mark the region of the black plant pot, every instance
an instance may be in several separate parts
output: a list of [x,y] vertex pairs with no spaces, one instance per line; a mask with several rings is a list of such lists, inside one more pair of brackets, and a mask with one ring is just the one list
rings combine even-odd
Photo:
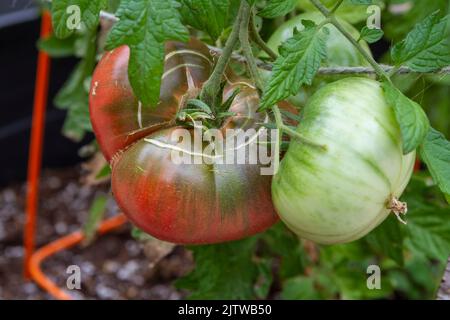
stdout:
[[[37,55],[36,42],[39,36],[40,22],[37,17],[31,21],[0,28],[0,151],[0,187],[14,181],[20,181],[26,178],[27,161],[32,114]],[[54,108],[52,102],[53,98],[68,76],[76,63],[76,59],[54,59],[51,63],[49,98],[47,108],[45,136],[43,159],[43,167],[62,167],[75,164],[81,160],[78,154],[78,149],[93,137],[90,136],[80,143],[75,143],[60,135],[65,116],[65,111]]]

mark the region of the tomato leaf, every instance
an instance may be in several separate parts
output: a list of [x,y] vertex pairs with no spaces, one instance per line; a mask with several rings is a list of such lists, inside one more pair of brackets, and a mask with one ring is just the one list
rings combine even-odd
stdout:
[[296,6],[298,1],[296,0],[270,0],[264,8],[264,9],[259,12],[258,14],[263,17],[268,18],[274,18],[276,17],[285,15],[295,9]]
[[265,259],[260,259],[257,264],[258,276],[255,282],[254,286],[254,290],[255,294],[258,299],[265,299],[269,293],[273,281],[272,268],[272,258],[267,258]]
[[450,141],[446,140],[443,134],[431,127],[420,150],[422,159],[426,164],[434,180],[438,185],[440,189],[445,195],[448,202],[450,203]]
[[366,25],[361,31],[360,37],[364,40],[369,43],[374,43],[380,40],[384,35],[384,34],[383,30],[375,28],[371,29],[369,29]]
[[302,20],[305,28],[302,32],[294,31],[294,36],[283,43],[279,50],[280,54],[274,64],[271,77],[264,91],[261,104],[262,109],[269,107],[286,98],[297,93],[300,87],[304,84],[310,85],[322,62],[326,57],[326,47],[327,29],[319,30],[313,21]]
[[448,258],[450,250],[450,208],[438,208],[424,205],[422,206],[410,205],[411,210],[408,213],[408,230],[410,234],[409,243],[417,250],[425,254],[430,258],[442,261],[446,261]]
[[66,117],[62,131],[65,136],[75,141],[80,141],[84,136],[85,132],[92,130],[89,114],[88,98],[90,81],[91,75],[95,66],[96,48],[94,44],[96,39],[96,32],[93,30],[86,33],[82,38],[78,39],[86,51],[82,52],[83,58],[77,65],[54,99],[54,104],[61,109],[68,109],[68,113]]
[[[381,275],[381,290],[372,290],[368,288],[367,281],[369,275],[367,271],[369,266],[374,264],[374,255],[365,241],[355,241],[350,243],[331,246],[325,246],[320,248],[320,259],[322,268],[316,274],[316,278],[327,276],[325,283],[321,282],[320,284],[331,288],[336,287],[337,291],[341,299],[379,299],[383,297],[387,297],[392,293],[393,289],[387,278]],[[382,272],[385,272],[383,267]]]
[[150,105],[154,106],[158,103],[159,99],[161,80],[164,64],[164,43],[168,40],[188,41],[189,37],[189,33],[187,29],[181,22],[181,17],[177,9],[178,3],[173,0],[122,0],[116,14],[120,20],[115,24],[108,37],[105,47],[109,50],[122,45],[128,45],[130,48],[130,56],[128,70],[130,82],[134,92],[144,105]]
[[301,276],[297,276],[286,281],[283,285],[283,289],[281,293],[281,298],[289,300],[316,300],[321,298],[319,292],[315,287],[315,280],[311,277]]
[[190,247],[193,252],[196,264],[196,268],[189,274],[185,277],[180,279],[175,283],[177,287],[191,290],[190,299],[250,299],[255,298],[254,284],[260,274],[257,265],[252,261],[252,257],[256,248],[257,241],[257,237],[252,237],[243,240],[213,245],[198,246]]
[[135,240],[143,242],[148,241],[154,240],[155,238],[148,234],[143,231],[135,226],[133,226],[131,231],[131,235]]
[[95,29],[99,22],[99,14],[102,9],[105,9],[107,1],[105,0],[58,0],[52,2],[51,11],[52,9],[52,22],[55,35],[59,38],[66,38],[78,30],[84,27],[88,29]]
[[105,213],[108,198],[104,195],[98,195],[94,200],[89,211],[89,215],[87,220],[83,228],[83,232],[85,236],[85,243],[90,244],[94,238],[96,233],[97,228]]
[[388,82],[383,82],[382,85],[387,103],[393,107],[397,120],[400,126],[403,143],[403,153],[407,154],[416,149],[424,140],[430,127],[428,118],[427,117],[421,106],[407,97],[390,83]]
[[404,264],[403,246],[404,238],[404,234],[402,231],[400,224],[394,215],[392,215],[378,227],[373,231],[365,238],[369,245],[382,254],[390,258],[395,261],[398,265],[403,266]]
[[224,29],[230,25],[231,17],[234,8],[237,6],[238,2],[233,0],[181,0],[180,12],[185,23],[199,30],[205,31],[215,41],[221,34]]
[[110,176],[112,171],[111,170],[111,166],[109,164],[105,164],[97,174],[95,177],[97,179],[101,179]]
[[439,18],[439,11],[436,11],[415,26],[403,41],[394,46],[391,51],[392,59],[396,65],[400,65],[405,64],[413,70],[420,72],[432,72],[450,64],[450,36],[449,27],[450,15],[443,18]]
[[67,57],[75,54],[75,41],[78,39],[74,36],[69,37],[62,39],[58,38],[53,35],[49,36],[51,37],[43,38],[39,39],[37,45],[39,49],[44,51],[48,53],[52,57],[56,58],[63,57]]
[[[384,26],[383,28],[389,39],[392,39],[396,41],[400,41],[404,39],[409,32],[421,21],[432,14],[434,12],[438,10],[441,12],[446,12],[448,7],[448,0],[420,1],[415,0],[412,4],[410,10],[405,11],[400,14],[396,13],[386,14],[383,15],[383,22]],[[392,8],[397,11],[402,11],[402,6],[397,7],[393,4]]]
[[301,241],[291,231],[286,228],[284,224],[280,222],[261,235],[262,239],[270,252],[271,255],[275,255],[280,257],[281,261],[279,273],[280,273],[281,279],[286,279],[294,276],[304,271],[306,263],[306,257],[301,245]]

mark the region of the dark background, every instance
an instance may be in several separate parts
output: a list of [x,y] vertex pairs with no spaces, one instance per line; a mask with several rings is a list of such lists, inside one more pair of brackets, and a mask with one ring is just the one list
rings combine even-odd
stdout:
[[[0,187],[15,181],[20,181],[26,179],[26,172],[33,102],[37,57],[36,41],[39,37],[40,26],[39,13],[29,0],[18,1],[8,0],[0,0],[0,7],[0,163]],[[61,131],[66,111],[56,109],[51,101],[68,76],[78,60],[65,58],[63,59],[51,59],[50,89],[47,109],[43,161],[43,167],[63,167],[79,162],[78,150],[86,141],[76,144],[61,135]]]

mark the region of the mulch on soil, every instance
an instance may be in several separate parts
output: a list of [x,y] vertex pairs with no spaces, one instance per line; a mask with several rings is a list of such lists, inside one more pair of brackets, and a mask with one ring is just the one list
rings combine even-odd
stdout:
[[[172,281],[190,271],[193,266],[192,258],[189,252],[181,247],[177,247],[161,260],[155,261],[158,256],[158,245],[139,242],[131,237],[131,226],[128,224],[119,230],[98,238],[88,247],[79,246],[59,253],[45,261],[43,265],[44,272],[61,287],[65,288],[68,275],[66,271],[69,265],[78,265],[81,270],[81,290],[68,291],[77,299],[179,299],[184,297],[185,293],[173,288]],[[40,190],[40,208],[37,226],[36,241],[38,247],[80,228],[86,220],[91,203],[97,194],[109,194],[109,185],[91,186],[79,181],[83,170],[79,167],[54,170],[45,170],[42,175]],[[49,299],[53,298],[32,282],[27,282],[22,278],[23,266],[23,249],[22,245],[26,184],[15,184],[0,190],[0,299]],[[118,210],[112,197],[108,202],[107,216],[113,216]]]

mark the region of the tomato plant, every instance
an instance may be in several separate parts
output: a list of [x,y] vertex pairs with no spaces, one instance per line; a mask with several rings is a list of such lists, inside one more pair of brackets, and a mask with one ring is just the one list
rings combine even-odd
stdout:
[[304,110],[302,120],[296,131],[322,145],[325,149],[293,142],[284,158],[280,169],[273,182],[273,198],[277,211],[282,219],[293,230],[301,236],[319,243],[329,244],[352,241],[364,236],[385,220],[391,210],[390,204],[401,196],[411,176],[415,160],[415,151],[403,156],[401,134],[395,118],[394,112],[386,102],[380,84],[373,80],[358,78],[346,78],[323,87],[311,98]]
[[[51,52],[56,44],[70,48],[83,58],[59,96],[58,102],[69,109],[70,129],[89,130],[89,124],[84,119],[89,108],[91,123],[101,151],[112,167],[111,181],[114,196],[121,208],[137,227],[163,240],[184,244],[228,243],[193,247],[197,268],[176,285],[190,290],[194,298],[262,298],[278,296],[285,298],[356,298],[431,297],[439,280],[440,271],[450,252],[450,169],[450,143],[441,131],[448,131],[448,77],[450,62],[448,0],[428,2],[415,0],[400,4],[385,1],[327,0],[276,1],[192,0],[146,0],[124,1],[112,9],[102,0],[53,0],[52,8],[56,38],[41,41],[40,46]],[[261,164],[176,164],[171,158],[176,142],[172,137],[180,128],[192,133],[215,128],[227,138],[227,129],[271,129],[279,135],[267,144],[274,148],[274,165],[280,164],[275,177],[260,175]],[[375,262],[383,269],[383,290],[368,290],[367,285],[367,267]],[[68,4],[81,6],[81,27],[73,29],[67,28]],[[97,49],[103,55],[91,79]],[[201,151],[189,152],[183,149],[182,154],[209,158]],[[232,259],[232,272],[223,272],[223,266]],[[302,107],[299,114],[285,100]],[[277,220],[275,208],[282,221],[270,228]],[[383,55],[383,65],[374,59]],[[378,14],[382,24],[373,23]],[[86,83],[91,84],[88,97]]]

